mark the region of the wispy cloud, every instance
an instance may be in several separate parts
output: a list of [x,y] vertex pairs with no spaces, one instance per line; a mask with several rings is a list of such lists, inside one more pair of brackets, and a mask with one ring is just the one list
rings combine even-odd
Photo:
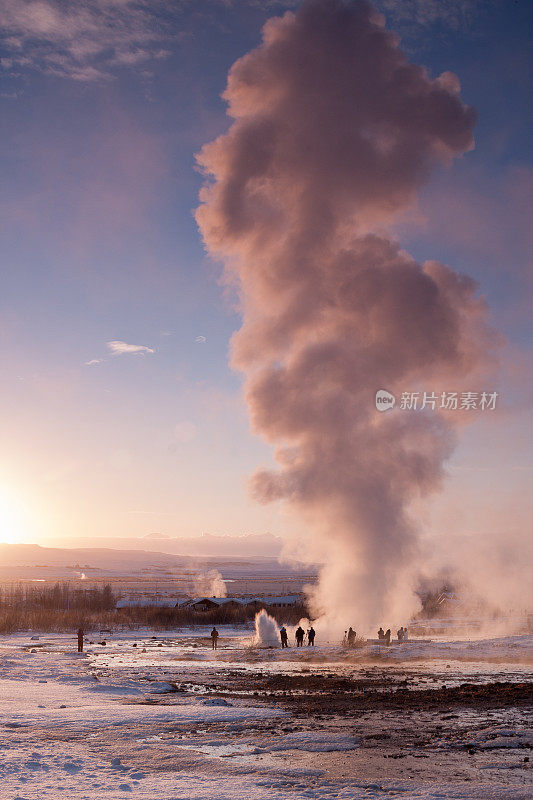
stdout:
[[[0,19],[1,39],[4,56],[0,63],[5,70],[32,69],[82,82],[93,82],[111,79],[119,69],[141,67],[145,72],[148,62],[166,58],[175,44],[191,33],[183,29],[190,5],[182,0],[172,3],[161,0],[37,0],[0,0]],[[469,28],[482,7],[499,0],[374,0],[375,4],[402,33],[416,33],[435,25],[455,30]],[[237,14],[239,7],[264,5],[265,10],[280,12],[297,4],[297,0],[234,0],[230,5]],[[205,0],[204,6],[216,11],[224,6],[224,0]]]
[[90,366],[94,366],[98,365],[103,362],[103,359],[97,358],[96,359],[92,359],[88,361],[85,362],[85,365]]
[[31,68],[51,74],[86,82],[108,79],[119,67],[133,67],[153,59],[165,58],[169,53],[164,47],[169,38],[163,19],[156,13],[164,7],[159,0],[87,0],[66,3],[59,0],[0,0],[0,26],[3,30],[3,47],[7,57],[4,66],[8,68]]
[[374,5],[385,14],[387,20],[398,30],[405,35],[421,33],[425,29],[436,27],[457,31],[470,29],[478,14],[491,5],[496,4],[499,0],[374,0]]
[[156,351],[148,346],[131,344],[118,340],[113,340],[106,343],[108,349],[112,355],[134,354],[135,355],[145,354],[147,353],[152,354]]

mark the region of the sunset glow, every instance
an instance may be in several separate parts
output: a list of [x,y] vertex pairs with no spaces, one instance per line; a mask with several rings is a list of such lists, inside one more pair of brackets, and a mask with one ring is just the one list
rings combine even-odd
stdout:
[[32,537],[28,531],[23,523],[22,515],[18,504],[5,490],[0,487],[0,542],[11,543],[17,543],[27,541]]

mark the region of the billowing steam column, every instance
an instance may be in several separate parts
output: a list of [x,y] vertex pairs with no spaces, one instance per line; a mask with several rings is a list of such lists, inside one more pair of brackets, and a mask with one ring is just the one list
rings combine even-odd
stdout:
[[244,323],[233,339],[233,365],[246,374],[246,395],[254,430],[275,446],[279,472],[258,471],[252,478],[252,492],[260,501],[285,500],[300,517],[307,531],[303,551],[310,558],[326,562],[310,606],[340,632],[353,622],[360,631],[386,619],[405,621],[415,602],[411,587],[418,556],[416,530],[407,511],[413,498],[438,489],[444,461],[451,451],[459,412],[376,410],[375,391],[383,389],[397,396],[402,390],[459,388],[482,370],[494,343],[473,281],[436,262],[417,263],[385,234],[387,224],[412,203],[435,162],[446,162],[473,148],[474,111],[460,100],[458,79],[449,72],[432,81],[424,69],[408,62],[394,34],[385,30],[383,18],[368,4],[327,0],[308,0],[297,11],[269,21],[264,28],[262,45],[233,64],[224,96],[233,120],[228,132],[203,148],[197,159],[208,177],[196,216],[209,253],[225,262],[226,276],[239,288]]

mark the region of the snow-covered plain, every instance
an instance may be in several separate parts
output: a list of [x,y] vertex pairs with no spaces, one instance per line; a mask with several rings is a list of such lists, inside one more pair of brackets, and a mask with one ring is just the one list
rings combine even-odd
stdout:
[[[419,800],[474,798],[481,800],[524,800],[532,795],[528,762],[523,759],[529,739],[522,712],[488,715],[484,724],[467,712],[460,735],[450,738],[441,724],[436,726],[431,751],[401,753],[368,747],[371,742],[397,736],[406,722],[400,713],[373,713],[365,719],[336,719],[333,723],[316,719],[294,719],[290,713],[261,700],[210,693],[206,676],[251,673],[254,668],[284,674],[303,672],[352,673],[374,662],[382,669],[404,669],[423,686],[427,682],[492,679],[526,680],[533,658],[531,636],[515,636],[489,642],[459,641],[412,642],[389,650],[371,647],[360,653],[332,645],[286,650],[250,648],[251,630],[221,628],[221,647],[215,654],[209,647],[206,630],[197,629],[168,634],[139,631],[89,635],[84,654],[77,654],[73,635],[24,634],[0,637],[0,797],[4,800],[34,800],[44,798],[138,798],[144,800],[241,800],[316,799],[400,798]],[[453,766],[447,775],[443,766],[431,773],[430,762],[414,760],[428,757]],[[410,775],[399,774],[396,758],[406,758]],[[466,746],[483,755],[459,762]],[[420,724],[432,725],[435,721],[420,714]]]

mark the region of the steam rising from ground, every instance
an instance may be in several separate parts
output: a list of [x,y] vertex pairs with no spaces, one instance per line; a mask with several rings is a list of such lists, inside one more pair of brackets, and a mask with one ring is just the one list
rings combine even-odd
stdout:
[[202,191],[197,217],[208,250],[225,261],[227,278],[239,288],[244,323],[232,341],[233,365],[246,374],[246,393],[253,429],[276,448],[277,472],[259,470],[252,479],[252,492],[261,502],[284,500],[305,524],[305,556],[326,562],[310,605],[315,615],[325,615],[325,631],[341,634],[348,624],[364,630],[379,623],[402,624],[417,605],[412,589],[418,556],[418,533],[409,516],[410,502],[440,488],[444,462],[452,450],[459,413],[375,411],[374,392],[382,387],[396,394],[421,388],[475,390],[495,341],[473,281],[434,260],[419,264],[385,233],[385,226],[411,205],[433,166],[471,150],[475,112],[461,101],[459,81],[451,72],[432,80],[423,68],[410,64],[380,16],[365,2],[346,3],[341,0],[308,0],[297,11],[269,21],[263,31],[263,44],[232,65],[225,96],[233,122],[228,132],[203,148],[198,160],[211,181]]
[[192,585],[190,591],[190,595],[194,597],[226,597],[227,593],[226,585],[220,572],[216,569],[212,569],[207,571],[199,573],[192,578]]

